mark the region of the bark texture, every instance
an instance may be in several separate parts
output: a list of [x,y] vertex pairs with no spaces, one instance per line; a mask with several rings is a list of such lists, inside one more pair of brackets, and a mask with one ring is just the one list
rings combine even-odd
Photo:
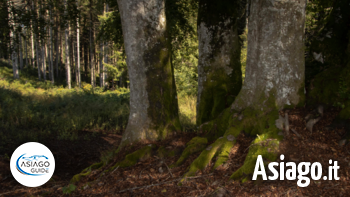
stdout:
[[226,162],[229,157],[230,151],[236,141],[237,136],[243,131],[247,134],[258,137],[252,143],[243,165],[230,177],[233,179],[239,179],[243,177],[243,182],[248,180],[249,175],[253,173],[258,154],[270,161],[276,160],[278,155],[280,142],[283,138],[279,133],[283,127],[279,124],[284,117],[279,117],[279,110],[299,105],[304,103],[304,44],[303,40],[306,0],[255,0],[251,2],[249,21],[247,65],[246,66],[246,78],[241,90],[231,107],[226,109],[214,120],[200,126],[202,131],[210,131],[206,136],[218,138],[215,142],[208,146],[191,165],[185,176],[192,176],[199,170],[204,170],[215,156],[217,158],[214,165],[214,169]]
[[273,97],[274,102],[277,109],[296,106],[304,103],[305,58],[304,57],[304,29],[306,0],[257,0],[251,2],[248,29],[248,44],[246,74],[245,82],[240,93],[232,106],[232,109],[240,110],[248,107],[252,107],[257,110],[263,110],[265,103],[269,97]]
[[200,125],[205,122],[215,119],[224,109],[230,106],[241,89],[242,83],[242,76],[240,60],[241,43],[238,36],[237,25],[242,13],[239,0],[221,0],[217,1],[201,0],[199,2],[198,28],[199,48],[198,73],[198,87],[197,110],[197,124]]
[[181,129],[178,116],[178,106],[175,83],[173,73],[173,68],[171,62],[170,40],[167,35],[166,26],[165,4],[164,0],[152,0],[148,1],[138,0],[117,0],[121,13],[122,24],[130,83],[130,114],[127,127],[122,139],[122,146],[138,141],[163,139],[169,135],[171,131]]

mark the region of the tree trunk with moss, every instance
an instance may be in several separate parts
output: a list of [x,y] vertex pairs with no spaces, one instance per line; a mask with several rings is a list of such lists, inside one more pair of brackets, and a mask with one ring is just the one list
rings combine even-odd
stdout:
[[238,33],[238,22],[243,14],[239,0],[233,0],[229,1],[225,0],[214,1],[206,0],[199,0],[198,27],[199,50],[198,71],[198,87],[197,110],[197,126],[203,123],[214,119],[226,108],[230,106],[241,89],[242,83],[242,76],[240,60],[241,44]]
[[231,106],[218,116],[218,118],[201,126],[201,130],[214,131],[223,135],[212,144],[207,147],[196,160],[192,163],[186,176],[192,176],[199,170],[204,170],[216,154],[217,159],[214,165],[214,169],[226,162],[230,151],[236,141],[236,137],[243,131],[248,134],[258,136],[251,145],[243,166],[234,173],[231,178],[237,179],[253,173],[257,156],[262,154],[262,157],[272,161],[276,159],[279,148],[279,143],[283,137],[278,134],[283,127],[282,119],[279,115],[279,110],[296,106],[302,106],[304,102],[304,47],[303,43],[306,0],[295,1],[295,0],[276,1],[264,0],[251,1],[248,29],[248,47],[246,73],[246,77],[245,82],[240,92]]
[[147,140],[151,141],[163,139],[172,134],[172,131],[181,130],[178,114],[178,106],[176,90],[173,72],[173,68],[171,62],[170,40],[167,32],[166,25],[165,4],[164,0],[142,1],[144,0],[118,0],[119,10],[120,8],[124,39],[130,83],[130,114],[128,124],[126,130],[123,135],[121,147],[135,142]]

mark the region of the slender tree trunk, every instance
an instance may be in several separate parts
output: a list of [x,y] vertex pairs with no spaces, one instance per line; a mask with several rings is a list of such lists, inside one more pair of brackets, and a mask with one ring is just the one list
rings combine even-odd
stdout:
[[60,35],[60,41],[61,43],[60,48],[61,46],[60,51],[61,55],[62,65],[59,69],[60,73],[63,69],[64,70],[66,71],[66,67],[63,68],[63,64],[66,65],[66,58],[64,58],[65,54],[65,46],[67,45],[64,45],[65,37],[65,35],[66,29],[64,29],[64,36],[63,40],[64,38],[63,42],[61,38],[62,35]]
[[28,67],[28,56],[27,41],[28,41],[27,38],[27,33],[26,29],[24,33],[25,37],[24,41],[25,55],[25,67]]
[[[81,82],[80,65],[80,37],[79,20],[79,15],[78,13],[77,24],[76,22],[77,30],[77,56],[76,54],[77,59],[76,63],[77,69],[77,80],[78,82],[77,84],[80,88],[81,86]],[[78,0],[77,1],[77,7],[79,7],[79,5]]]
[[47,42],[45,45],[45,52],[47,59],[46,57],[47,61],[47,64],[48,62],[47,66],[49,77],[50,82],[51,80],[51,68],[50,64],[51,60],[50,53],[50,46]]
[[101,40],[100,45],[100,51],[99,60],[100,70],[99,68],[100,72],[100,87],[103,87],[104,81],[103,76],[104,78],[103,65],[103,43]]
[[50,5],[50,14],[49,14],[51,25],[50,23],[49,32],[50,36],[49,40],[50,39],[49,45],[50,49],[49,47],[50,55],[50,79],[52,84],[54,84],[54,77],[53,60],[53,49],[52,32],[52,22],[53,24],[52,15],[52,9]]
[[[69,35],[70,27],[68,23],[65,28],[65,51],[66,59],[65,63],[66,67],[66,80],[68,88],[69,89],[71,89],[71,81],[70,64],[69,47]],[[64,1],[65,9],[65,16],[69,15],[68,14],[68,10],[67,0]]]
[[84,41],[84,74],[86,78],[88,73],[89,57],[88,46],[86,41]]
[[[31,36],[31,53],[32,57],[31,59],[32,67],[35,68],[35,55],[34,40],[34,31],[33,27],[35,27],[31,24],[32,29]],[[33,21],[32,22],[33,24]]]
[[60,44],[61,34],[59,32],[60,30],[58,22],[58,10],[56,10],[57,14],[56,13],[56,18],[55,35],[55,41],[56,61],[55,60],[56,67],[56,76],[58,79],[58,71],[59,65],[61,61],[60,56],[61,58],[60,53]]
[[39,81],[41,81],[41,77],[40,64],[39,49],[39,45],[37,40],[37,36],[35,34],[35,42],[36,42],[35,44],[36,48],[35,46],[36,54],[36,62],[38,70],[38,75]]
[[95,87],[95,63],[94,54],[95,48],[94,41],[93,24],[92,12],[90,15],[90,46],[90,60],[91,82],[91,86],[94,87]]
[[18,32],[18,43],[19,41],[18,45],[19,51],[19,56],[20,68],[22,71],[23,67],[23,60],[22,45],[22,39],[21,32]]
[[72,67],[71,72],[74,72],[70,74],[74,76],[75,76],[75,70],[76,72],[74,53],[74,40],[73,35],[75,35],[71,33],[72,29],[73,29],[73,25],[72,24],[69,28],[70,35],[69,40],[69,55],[71,66]]
[[[46,61],[45,44],[44,35],[42,34],[46,34],[44,32],[44,27],[41,26],[40,28],[41,30],[41,34],[40,38],[41,42],[40,48],[41,46],[41,74],[42,72],[44,83],[46,80]],[[42,5],[43,2],[41,0],[41,3],[39,5],[39,18],[42,20],[44,20],[43,16],[41,15]]]
[[175,82],[173,72],[173,68],[171,62],[171,43],[166,28],[165,1],[163,0],[146,1],[140,0],[118,0],[121,17],[125,48],[129,73],[130,85],[130,112],[128,124],[122,138],[121,147],[138,141],[149,140],[161,140],[171,135],[172,131],[181,130],[178,113],[178,106]]
[[9,25],[11,26],[10,31],[10,45],[12,49],[12,54],[11,52],[12,59],[13,75],[14,79],[18,79],[19,77],[18,69],[17,58],[16,46],[14,30],[13,31],[13,27],[15,27],[15,25],[13,13],[11,9],[13,5],[10,4],[14,2],[8,1],[8,5],[9,19],[10,24]]
[[42,48],[42,70],[44,81],[46,81],[46,45],[43,39],[42,41],[42,46],[41,44]]
[[[41,63],[40,58],[41,60],[40,56],[39,51],[40,53],[40,47],[38,39],[39,41],[39,35],[35,34],[35,40],[36,44],[35,42],[36,50],[36,57],[38,72],[38,77],[40,82],[41,80]],[[33,1],[33,11],[35,11],[35,1]],[[35,22],[35,29],[38,29],[38,26]],[[40,19],[40,16],[39,17]]]

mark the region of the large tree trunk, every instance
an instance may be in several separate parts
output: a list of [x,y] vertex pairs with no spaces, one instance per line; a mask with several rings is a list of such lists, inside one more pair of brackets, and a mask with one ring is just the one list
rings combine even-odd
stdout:
[[226,0],[213,1],[207,0],[199,0],[198,30],[199,48],[198,71],[198,87],[197,110],[197,124],[200,125],[205,122],[215,119],[224,109],[230,106],[241,89],[242,83],[242,76],[240,60],[241,46],[237,29],[239,20],[242,15],[242,11],[239,0],[226,1]]
[[145,1],[139,0],[118,0],[119,10],[120,8],[125,47],[127,58],[127,65],[129,70],[130,88],[130,114],[128,124],[126,130],[123,135],[121,146],[143,140],[152,140],[163,139],[168,136],[171,135],[172,131],[181,129],[179,122],[177,97],[172,65],[170,60],[171,54],[170,40],[167,33],[166,26],[165,4],[164,0]]
[[244,163],[230,178],[237,179],[245,175],[252,175],[258,154],[270,161],[276,160],[279,149],[279,144],[283,137],[278,134],[283,128],[283,123],[287,124],[285,118],[279,116],[279,110],[304,105],[304,73],[305,69],[304,52],[304,29],[306,0],[287,0],[281,1],[259,0],[251,1],[248,29],[248,47],[246,71],[246,78],[241,90],[232,105],[221,113],[218,118],[208,123],[202,125],[201,129],[207,131],[215,131],[222,136],[202,152],[200,156],[192,163],[186,176],[194,175],[197,171],[205,169],[216,154],[217,159],[214,165],[214,169],[226,162],[229,156],[230,150],[236,142],[236,138],[242,131],[253,136],[259,135],[252,143],[250,147]]
[[[256,109],[266,108],[267,99],[272,99],[276,108],[280,109],[297,105],[304,102],[305,61],[304,54],[304,29],[306,0],[295,1],[291,0],[281,2],[277,1],[273,2],[266,0],[251,1],[249,22],[248,27],[248,44],[246,74],[245,82],[239,95],[232,106],[232,109],[240,110],[249,107]],[[266,98],[261,100],[264,96]]]
[[[71,90],[71,81],[70,64],[69,47],[69,34],[70,28],[69,24],[66,24],[65,31],[65,53],[66,61],[65,59],[66,75],[66,82],[69,90],[70,88]],[[67,0],[64,1],[65,7],[65,16],[69,15],[68,14],[68,9]]]

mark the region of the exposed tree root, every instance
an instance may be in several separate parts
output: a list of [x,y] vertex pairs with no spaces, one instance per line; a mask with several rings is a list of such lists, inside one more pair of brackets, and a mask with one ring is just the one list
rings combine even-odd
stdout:
[[82,177],[87,176],[94,170],[101,168],[106,164],[103,162],[98,162],[100,163],[96,163],[90,166],[85,169],[80,173],[76,175],[74,175],[70,182],[73,183],[79,182]]
[[278,125],[279,115],[277,110],[273,110],[265,113],[259,110],[247,109],[243,110],[241,113],[235,112],[229,109],[227,109],[217,118],[221,120],[214,120],[201,127],[202,129],[206,128],[209,133],[215,132],[218,127],[217,126],[216,121],[222,122],[222,120],[227,121],[226,126],[227,126],[225,134],[210,145],[196,158],[190,166],[188,171],[184,176],[186,177],[195,175],[199,170],[204,170],[215,156],[216,161],[213,167],[213,170],[225,163],[228,159],[231,148],[235,145],[237,136],[242,132],[255,136],[257,136],[250,147],[249,151],[244,163],[231,177],[231,178],[236,180],[244,177],[243,181],[247,179],[247,176],[253,173],[256,161],[258,155],[262,155],[263,158],[268,161],[273,161],[277,159],[277,155],[279,148],[279,143],[283,136],[278,135],[280,129],[275,125]]
[[130,167],[136,164],[137,162],[146,160],[147,159],[152,156],[152,149],[153,151],[156,147],[156,145],[152,144],[150,144],[130,154],[126,155],[125,159],[119,162],[118,162],[108,170],[105,172],[109,172],[112,171],[116,168],[118,167],[122,168],[126,167]]
[[205,138],[199,137],[194,137],[191,141],[187,143],[187,147],[185,149],[182,153],[180,157],[175,164],[171,165],[172,169],[174,167],[176,167],[184,163],[188,157],[192,154],[203,150],[207,144],[208,142],[209,141]]

